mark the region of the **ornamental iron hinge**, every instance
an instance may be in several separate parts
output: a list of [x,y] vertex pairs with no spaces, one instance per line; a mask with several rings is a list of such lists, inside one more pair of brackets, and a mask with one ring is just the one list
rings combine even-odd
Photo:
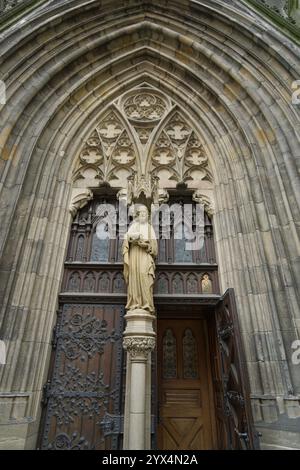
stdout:
[[55,350],[57,346],[58,334],[58,324],[56,324],[53,329],[52,336],[52,342],[51,340],[52,349],[54,349]]

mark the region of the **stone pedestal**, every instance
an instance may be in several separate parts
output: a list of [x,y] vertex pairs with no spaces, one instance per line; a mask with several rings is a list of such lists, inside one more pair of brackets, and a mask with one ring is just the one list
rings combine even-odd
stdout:
[[133,450],[142,450],[151,448],[151,353],[155,347],[155,333],[153,327],[153,323],[156,317],[141,309],[137,309],[128,312],[125,317],[127,324],[125,329],[123,346],[127,353],[126,386],[126,390],[124,420],[124,449]]

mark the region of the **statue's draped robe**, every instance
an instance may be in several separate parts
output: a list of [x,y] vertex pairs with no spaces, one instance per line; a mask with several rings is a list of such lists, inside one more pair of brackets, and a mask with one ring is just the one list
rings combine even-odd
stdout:
[[[123,246],[124,274],[125,281],[127,284],[127,303],[126,310],[139,309],[143,309],[154,314],[153,293],[153,287],[155,276],[155,265],[154,258],[157,254],[157,242],[153,228],[149,223],[142,224],[138,222],[134,222],[129,229],[124,239]],[[139,233],[143,236],[143,240],[149,240],[149,251],[129,241],[129,236],[134,233]]]

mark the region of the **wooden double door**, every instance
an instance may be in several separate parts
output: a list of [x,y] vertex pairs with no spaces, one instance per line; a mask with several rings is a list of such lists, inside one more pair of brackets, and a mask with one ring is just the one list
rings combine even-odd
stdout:
[[179,305],[158,309],[157,332],[157,409],[153,411],[157,416],[157,449],[162,450],[193,450],[220,449],[238,450],[259,448],[258,439],[254,429],[250,401],[249,384],[247,369],[238,320],[233,289],[229,289],[214,307],[186,305],[181,307]]
[[181,319],[162,319],[158,321],[158,428],[158,448],[164,450],[188,450],[213,449],[217,447],[215,430],[214,401],[210,363],[208,349],[206,320],[204,318],[192,319],[179,318]]

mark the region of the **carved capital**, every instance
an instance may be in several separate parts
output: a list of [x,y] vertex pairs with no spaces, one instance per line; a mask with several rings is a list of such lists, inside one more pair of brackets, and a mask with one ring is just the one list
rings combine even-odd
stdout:
[[148,357],[148,356],[155,348],[156,343],[155,338],[151,337],[144,337],[125,337],[123,341],[123,346],[125,350],[129,353],[131,358],[136,358],[141,356],[145,361]]
[[75,216],[78,210],[79,210],[87,204],[87,202],[93,199],[93,194],[91,190],[87,188],[73,188],[72,193],[72,195],[69,210],[73,217]]
[[206,213],[210,216],[212,216],[214,213],[214,209],[213,204],[210,198],[206,195],[202,194],[200,190],[197,190],[193,193],[192,200],[204,206],[204,209]]

